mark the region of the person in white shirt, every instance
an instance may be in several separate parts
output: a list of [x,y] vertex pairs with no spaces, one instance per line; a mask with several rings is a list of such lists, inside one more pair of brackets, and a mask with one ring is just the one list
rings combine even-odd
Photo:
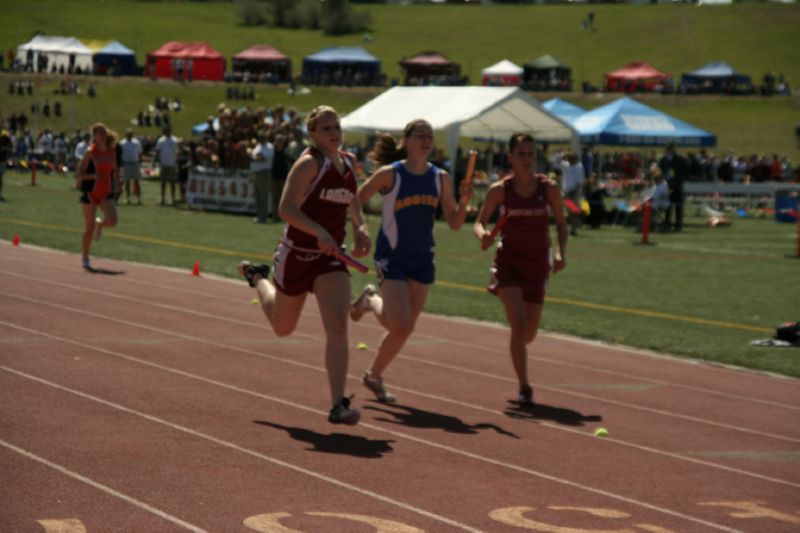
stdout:
[[660,225],[663,232],[669,227],[665,225],[666,219],[666,214],[669,209],[671,204],[669,198],[670,194],[669,187],[660,169],[656,165],[651,171],[654,181],[654,186],[652,192],[652,206],[654,214],[654,225]]
[[[256,207],[257,215],[254,222],[259,223],[266,223],[270,206],[269,197],[272,187],[272,169],[275,151],[273,146],[269,141],[266,135],[259,133],[259,142],[254,148],[252,152],[250,168],[253,175],[253,180],[255,189]],[[273,212],[272,217],[277,220],[277,214]]]
[[130,204],[131,188],[131,182],[133,182],[134,193],[137,199],[137,205],[141,205],[141,194],[139,181],[141,177],[142,146],[139,140],[133,136],[133,129],[128,129],[124,140],[120,143],[122,164],[122,176],[126,198],[126,204]]
[[160,205],[165,205],[165,196],[167,183],[170,185],[170,191],[171,205],[175,204],[175,185],[177,178],[177,163],[178,139],[171,135],[171,131],[169,127],[163,128],[163,134],[157,141],[155,162],[159,167],[159,173],[161,185],[161,200]]
[[76,144],[73,155],[76,162],[80,162],[82,160],[83,156],[88,148],[90,143],[91,135],[87,133],[84,133],[80,141]]
[[[575,210],[581,210],[582,197],[582,191],[585,178],[585,171],[578,155],[572,152],[568,152],[564,157],[561,163],[562,179],[562,193],[568,208],[568,220],[570,227],[570,233],[573,237],[577,235],[577,230],[580,225],[580,213],[576,213]],[[567,200],[571,200],[573,205],[569,205]]]

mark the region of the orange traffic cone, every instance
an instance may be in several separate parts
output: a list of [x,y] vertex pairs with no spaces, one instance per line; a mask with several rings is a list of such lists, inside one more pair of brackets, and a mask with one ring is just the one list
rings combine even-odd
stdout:
[[20,244],[20,239],[19,234],[15,234],[12,240],[13,247],[14,246],[19,246]]
[[192,271],[192,276],[199,276],[200,274],[200,263],[199,261],[195,261]]

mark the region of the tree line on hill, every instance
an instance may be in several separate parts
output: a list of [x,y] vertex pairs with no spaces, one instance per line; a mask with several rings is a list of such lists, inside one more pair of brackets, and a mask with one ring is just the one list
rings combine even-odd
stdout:
[[366,30],[371,22],[370,13],[354,11],[347,0],[328,0],[324,2],[317,0],[267,0],[263,2],[256,0],[237,0],[237,17],[239,24],[246,26],[256,26],[265,25],[286,28],[321,29],[327,35],[340,35],[358,32]]

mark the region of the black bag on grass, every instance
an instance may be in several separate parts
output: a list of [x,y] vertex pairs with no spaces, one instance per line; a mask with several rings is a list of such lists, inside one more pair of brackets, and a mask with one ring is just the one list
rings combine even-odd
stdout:
[[775,339],[782,340],[796,345],[800,345],[800,322],[785,322],[776,328]]

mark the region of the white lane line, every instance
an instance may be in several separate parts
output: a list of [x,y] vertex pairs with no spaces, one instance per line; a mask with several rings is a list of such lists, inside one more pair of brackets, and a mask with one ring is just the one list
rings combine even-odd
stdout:
[[[800,404],[796,405],[734,394],[672,382],[665,380],[548,358],[538,355],[530,355],[531,360],[544,362],[548,364],[598,373],[686,390],[701,394],[715,396],[747,403],[753,403],[791,410],[800,410]],[[744,372],[748,370],[735,367],[718,368],[703,361],[677,358],[625,347],[616,347],[596,342],[555,334],[541,334],[563,342],[569,342],[630,355],[656,358],[660,361],[684,365],[694,365],[703,364],[703,371],[730,372]],[[8,271],[2,271],[1,273],[92,293],[100,294],[135,302],[221,320],[227,320],[239,324],[264,330],[263,325],[231,320],[224,317],[138,299],[91,289],[77,285],[38,278]],[[415,338],[450,344],[472,350],[478,349],[484,352],[507,355],[507,350],[498,349],[495,345],[484,347],[420,333],[415,333]],[[445,321],[451,324],[477,326],[497,331],[505,330],[504,326],[461,318],[443,317],[424,313],[425,318]],[[208,298],[208,295],[201,292],[130,279],[125,283],[137,283],[147,287],[158,287],[165,290],[171,290]],[[788,382],[800,382],[784,376],[774,375],[763,375],[752,370],[746,376],[770,379],[782,379]],[[382,327],[361,322],[354,327],[383,331]],[[412,356],[400,355],[399,359],[405,359],[428,365],[429,360],[417,359]],[[296,333],[295,335],[319,341],[325,340],[317,336]],[[214,298],[231,303],[242,303],[238,300],[216,296]],[[304,310],[303,315],[319,318],[318,312]],[[225,278],[218,278],[222,282],[236,284],[236,282]],[[462,367],[450,366],[449,370],[460,371]],[[552,389],[565,394],[571,393],[563,389]],[[514,381],[503,377],[503,381]],[[541,384],[536,388],[544,388]]]
[[103,484],[70,470],[63,466],[52,462],[40,456],[12,444],[4,440],[0,439],[0,445],[27,458],[40,463],[58,472],[81,482],[89,485],[111,496],[115,497],[135,506],[147,512],[169,521],[185,529],[198,533],[205,533],[205,530],[149,505],[141,501],[113,489]]
[[[706,522],[698,518],[638,500],[524,467],[491,458],[383,427],[368,423],[360,423],[360,426],[397,437],[497,466],[551,481],[658,512],[728,531],[733,531],[724,526]],[[217,386],[243,394],[279,403],[286,406],[325,416],[325,412],[306,406],[197,375],[110,350],[40,332],[24,327],[0,321],[0,323],[62,342],[78,346],[178,375]],[[693,459],[689,459],[677,456],[677,458],[698,464],[716,466],[715,464]],[[800,487],[793,484],[756,475],[762,479]],[[737,473],[743,472],[725,467],[721,469]],[[583,433],[574,432],[585,437]],[[58,384],[59,388],[67,389]],[[8,367],[0,366],[2,370]],[[613,443],[613,438],[607,440]]]
[[[4,365],[0,365],[0,370],[47,386],[111,408],[170,428],[259,459],[281,467],[286,468],[336,486],[380,501],[463,530],[478,533],[480,530],[459,522],[369,490],[363,489],[357,486],[261,453],[243,447],[236,444],[213,436],[122,405],[48,380]],[[313,411],[314,409],[304,408]]]
[[[551,386],[536,384],[538,389],[558,392],[565,395],[618,406],[627,409],[679,419],[733,431],[795,443],[800,443],[800,439],[778,434],[761,431],[742,426],[724,423],[693,416],[643,406]],[[10,293],[0,291],[3,295],[86,315],[181,338],[251,355],[304,368],[325,372],[323,368],[293,360],[249,350],[188,335],[94,313],[87,311]],[[402,356],[406,359],[430,366],[437,367],[485,378],[490,378],[507,382],[514,380],[486,372],[448,365],[410,356]],[[241,322],[201,312],[184,309],[166,304],[153,304],[147,301],[128,297],[118,297],[124,300],[143,305],[151,305],[177,312],[181,312],[214,320],[227,321],[241,325]],[[67,284],[69,288],[73,288],[87,292],[101,294],[109,298],[114,296],[102,291],[94,291]],[[295,336],[318,340],[318,337],[299,334]],[[400,390],[417,393],[417,390],[396,388]],[[420,396],[425,394],[419,391]]]
[[[275,397],[208,378],[111,350],[43,332],[1,320],[0,325],[4,325],[64,343],[81,347],[182,376],[252,396],[308,411],[317,414],[326,415],[326,413]],[[713,468],[770,482],[777,483],[800,489],[800,484],[732,467],[693,457],[616,439],[606,439],[607,442],[634,449],[668,457],[682,461]],[[506,413],[478,405],[451,399],[441,396],[398,387],[394,389],[415,394],[422,397],[483,412],[503,418],[507,417]],[[538,425],[588,438],[595,438],[585,432],[551,423],[537,421]],[[415,437],[362,422],[363,427],[370,427],[416,441]],[[350,379],[360,381],[360,377],[349,375]],[[308,367],[323,373],[324,368]]]

